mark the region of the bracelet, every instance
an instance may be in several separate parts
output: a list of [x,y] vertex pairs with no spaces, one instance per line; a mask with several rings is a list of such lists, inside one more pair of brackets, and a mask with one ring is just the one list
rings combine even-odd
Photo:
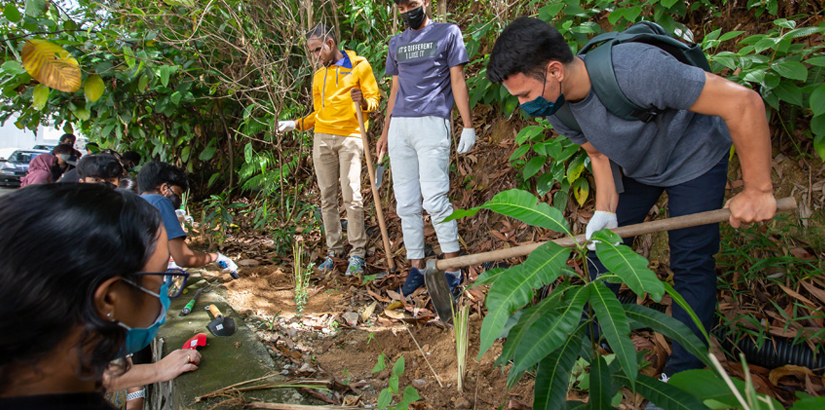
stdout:
[[128,393],[126,399],[127,401],[134,400],[140,398],[144,398],[145,396],[145,389],[141,389],[140,391],[132,392],[133,393]]

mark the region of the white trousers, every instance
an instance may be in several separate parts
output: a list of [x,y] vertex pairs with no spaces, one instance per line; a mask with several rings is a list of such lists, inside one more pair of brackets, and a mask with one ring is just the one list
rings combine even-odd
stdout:
[[403,235],[408,259],[424,259],[424,228],[422,207],[430,215],[443,253],[460,251],[456,221],[440,223],[453,212],[453,208],[447,196],[449,189],[449,157],[451,146],[449,120],[432,116],[416,118],[403,117],[391,119],[388,135],[388,146],[393,176],[393,187],[397,204],[397,213],[401,219]]

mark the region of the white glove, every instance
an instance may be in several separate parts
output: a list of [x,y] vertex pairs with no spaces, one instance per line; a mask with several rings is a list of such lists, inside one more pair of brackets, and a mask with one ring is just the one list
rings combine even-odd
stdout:
[[[589,240],[594,233],[603,229],[612,229],[618,227],[617,216],[615,213],[603,211],[596,211],[586,226],[586,239]],[[595,251],[597,241],[593,241],[588,244],[587,247],[590,251]]]
[[179,222],[192,224],[194,221],[193,217],[189,215],[185,211],[181,209],[176,209],[175,212]]
[[228,271],[232,277],[236,279],[239,277],[237,273],[238,268],[236,264],[229,258],[222,254],[218,253],[218,259],[214,262],[220,266],[223,271]]
[[278,127],[278,131],[281,132],[287,132],[291,131],[295,129],[295,122],[293,121],[280,121],[277,123]]
[[476,141],[476,137],[475,132],[473,128],[464,128],[461,135],[459,143],[457,149],[457,154],[463,154],[469,151],[474,146]]

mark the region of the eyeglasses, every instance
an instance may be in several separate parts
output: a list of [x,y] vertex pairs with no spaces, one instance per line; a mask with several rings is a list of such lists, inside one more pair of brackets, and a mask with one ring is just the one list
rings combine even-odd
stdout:
[[168,296],[171,298],[177,298],[182,294],[189,276],[189,273],[182,269],[178,268],[171,268],[164,272],[136,272],[135,275],[144,275],[163,276],[164,282],[168,288]]

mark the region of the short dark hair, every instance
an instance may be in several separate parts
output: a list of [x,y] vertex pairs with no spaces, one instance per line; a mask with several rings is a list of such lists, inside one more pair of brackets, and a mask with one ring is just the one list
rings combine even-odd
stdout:
[[[409,3],[411,1],[409,0],[394,0],[394,2],[396,5],[400,5]],[[422,3],[426,1],[424,0],[422,0]]]
[[[4,317],[0,324],[0,392],[6,392],[18,369],[35,365],[46,357],[77,328],[82,329],[81,339],[74,350],[79,364],[78,376],[99,381],[112,360],[116,358],[124,342],[126,331],[115,322],[102,319],[94,303],[94,292],[104,281],[117,276],[124,276],[138,283],[143,282],[135,273],[142,270],[157,249],[161,221],[159,213],[151,204],[132,193],[117,191],[99,184],[39,184],[0,197],[0,254],[4,255],[0,268],[0,298]],[[135,288],[134,293],[139,300],[140,291]]]
[[121,159],[124,161],[130,161],[135,165],[139,164],[142,159],[141,155],[135,151],[126,151],[122,154]]
[[338,44],[335,35],[334,31],[329,27],[323,23],[318,23],[311,29],[306,33],[306,39],[308,40],[312,38],[318,38],[324,41],[331,39],[336,45]]
[[189,187],[188,179],[183,169],[164,162],[156,161],[152,161],[142,167],[137,177],[138,181],[138,188],[141,193],[152,191],[156,189],[164,183],[180,186],[185,192]]
[[70,133],[65,133],[60,137],[59,141],[61,145],[62,144],[66,142],[64,141],[71,140],[72,146],[76,141],[76,137],[74,134]]
[[79,178],[94,177],[105,179],[119,177],[123,175],[123,168],[120,162],[115,156],[104,153],[99,154],[83,156],[77,163],[77,170]]
[[52,153],[53,155],[66,154],[73,155],[75,150],[71,144],[59,144],[53,148]]
[[574,60],[569,46],[560,32],[551,25],[539,19],[527,17],[519,17],[507,26],[496,41],[487,66],[487,79],[493,83],[500,83],[512,75],[520,73],[543,81],[546,65],[551,61],[558,61],[566,65]]

